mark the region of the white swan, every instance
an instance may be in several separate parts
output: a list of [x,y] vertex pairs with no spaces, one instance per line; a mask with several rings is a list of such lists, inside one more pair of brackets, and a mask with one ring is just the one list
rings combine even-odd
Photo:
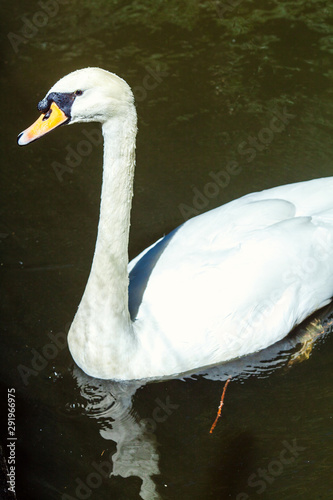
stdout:
[[68,335],[69,348],[76,363],[89,375],[100,378],[125,380],[163,377],[196,370],[262,349],[281,339],[296,325],[317,309],[328,303],[333,294],[333,177],[283,186],[248,195],[190,220],[153,245],[128,264],[128,245],[137,124],[133,95],[127,83],[117,76],[99,68],[85,68],[69,74],[56,83],[38,106],[41,116],[33,125],[19,135],[18,145],[25,145],[63,123],[97,121],[101,123],[104,137],[104,168],[97,241],[91,270],[84,294]]

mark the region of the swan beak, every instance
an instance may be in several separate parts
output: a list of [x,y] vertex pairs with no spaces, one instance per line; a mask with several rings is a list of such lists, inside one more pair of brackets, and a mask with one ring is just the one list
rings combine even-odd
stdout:
[[23,146],[28,144],[38,139],[52,130],[61,125],[69,121],[69,117],[61,110],[55,102],[52,102],[50,108],[47,112],[42,114],[33,124],[19,135],[17,141],[19,146]]

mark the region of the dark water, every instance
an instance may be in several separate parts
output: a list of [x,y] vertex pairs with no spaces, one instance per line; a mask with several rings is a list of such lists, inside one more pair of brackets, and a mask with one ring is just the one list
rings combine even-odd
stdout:
[[[201,499],[333,499],[332,460],[332,358],[333,338],[329,331],[317,341],[308,361],[287,368],[289,356],[296,350],[294,339],[237,363],[184,380],[165,381],[144,386],[122,385],[90,379],[76,368],[64,343],[66,327],[72,319],[86,283],[94,247],[98,218],[102,153],[94,144],[84,149],[83,129],[94,135],[96,124],[61,129],[26,148],[17,148],[15,136],[37,117],[36,104],[58,78],[79,67],[96,65],[120,74],[135,90],[139,119],[137,164],[130,247],[131,257],[190,216],[226,202],[248,192],[285,183],[332,174],[333,64],[333,7],[329,1],[233,1],[228,3],[191,0],[179,2],[100,0],[99,1],[2,2],[3,64],[0,80],[3,116],[0,236],[2,291],[1,318],[1,443],[7,445],[7,389],[16,389],[16,483],[18,499]],[[209,434],[225,380],[231,373],[233,378],[228,387],[223,413],[213,434]],[[217,190],[208,186],[213,174],[223,176],[226,187]],[[279,131],[274,125],[276,116],[284,117]],[[76,154],[70,165],[65,159],[69,152]]]

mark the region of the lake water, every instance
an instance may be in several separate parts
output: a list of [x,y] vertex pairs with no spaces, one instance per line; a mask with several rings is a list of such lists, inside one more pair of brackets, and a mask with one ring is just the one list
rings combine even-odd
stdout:
[[[18,500],[113,499],[117,500],[154,499],[172,500],[333,499],[332,392],[332,359],[333,339],[329,326],[332,309],[319,314],[327,332],[318,339],[308,360],[288,367],[290,356],[297,350],[296,339],[305,324],[286,341],[259,354],[186,379],[147,384],[120,384],[90,379],[73,364],[64,337],[81,298],[89,272],[96,238],[100,195],[102,152],[96,123],[61,129],[26,148],[17,148],[15,137],[37,117],[36,105],[55,81],[72,70],[87,66],[100,66],[124,77],[135,91],[139,121],[136,176],[129,252],[131,257],[190,217],[250,192],[286,183],[332,175],[333,131],[333,7],[329,1],[231,0],[227,2],[188,0],[181,2],[98,0],[29,2],[18,0],[12,3],[2,2],[3,62],[0,80],[3,112],[0,238],[2,290],[1,319],[1,444],[7,447],[7,390],[15,388],[16,414],[15,476]],[[231,374],[222,414],[213,433],[209,433],[219,405],[224,383]],[[213,177],[224,180],[218,189]]]

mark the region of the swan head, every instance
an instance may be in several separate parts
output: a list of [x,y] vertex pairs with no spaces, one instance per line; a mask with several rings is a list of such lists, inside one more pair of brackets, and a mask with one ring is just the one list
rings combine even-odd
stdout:
[[60,79],[49,91],[44,98],[37,105],[41,115],[35,122],[18,136],[18,144],[22,146],[33,142],[60,125],[81,122],[97,122],[104,123],[115,117],[125,116],[134,106],[134,99],[131,89],[125,81],[116,75],[100,68],[85,68],[73,72]]

